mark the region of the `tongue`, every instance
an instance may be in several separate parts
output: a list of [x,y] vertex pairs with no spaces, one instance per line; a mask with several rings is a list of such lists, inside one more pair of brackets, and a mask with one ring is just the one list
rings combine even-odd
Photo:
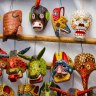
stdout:
[[11,74],[13,75],[9,75],[8,79],[12,82],[16,82],[18,80],[19,76],[15,74]]

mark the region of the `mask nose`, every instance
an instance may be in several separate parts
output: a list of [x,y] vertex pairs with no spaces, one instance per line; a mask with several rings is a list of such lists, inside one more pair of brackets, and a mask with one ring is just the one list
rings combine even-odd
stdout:
[[63,70],[64,71],[62,66],[58,66],[56,69],[57,74],[62,74]]
[[84,27],[84,24],[80,23],[79,26]]

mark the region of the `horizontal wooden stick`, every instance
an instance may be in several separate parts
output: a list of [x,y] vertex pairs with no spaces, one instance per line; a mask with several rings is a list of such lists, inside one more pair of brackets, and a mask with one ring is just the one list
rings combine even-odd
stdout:
[[[76,38],[72,37],[63,37],[49,36],[40,36],[26,35],[20,35],[15,38],[9,38],[11,39],[15,39],[19,41],[40,41],[53,42],[58,42],[71,43],[81,43],[81,41],[77,41]],[[82,43],[85,44],[96,44],[96,38],[85,38],[84,42],[83,40]],[[3,39],[3,35],[1,33],[0,35],[0,39]]]

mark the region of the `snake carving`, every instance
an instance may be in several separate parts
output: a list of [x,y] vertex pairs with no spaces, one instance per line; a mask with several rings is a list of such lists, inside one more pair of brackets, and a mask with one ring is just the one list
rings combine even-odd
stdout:
[[88,90],[88,80],[90,75],[92,71],[96,70],[95,58],[92,54],[88,53],[82,53],[78,55],[75,57],[74,64],[74,66],[75,70],[79,73],[82,79],[83,88],[86,90],[87,88]]

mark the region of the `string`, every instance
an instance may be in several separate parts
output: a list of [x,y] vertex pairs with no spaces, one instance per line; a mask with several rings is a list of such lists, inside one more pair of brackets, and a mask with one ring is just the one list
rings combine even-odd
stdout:
[[81,48],[83,54],[83,46],[81,41]]
[[72,82],[73,80],[72,84],[72,88],[74,88],[74,70],[73,72],[73,77]]
[[84,0],[81,0],[81,4],[83,10],[84,8]]
[[60,0],[60,6],[62,6],[62,0]]
[[11,0],[10,8],[10,12],[13,8],[13,6],[14,0]]
[[34,56],[36,56],[36,40],[34,43]]

